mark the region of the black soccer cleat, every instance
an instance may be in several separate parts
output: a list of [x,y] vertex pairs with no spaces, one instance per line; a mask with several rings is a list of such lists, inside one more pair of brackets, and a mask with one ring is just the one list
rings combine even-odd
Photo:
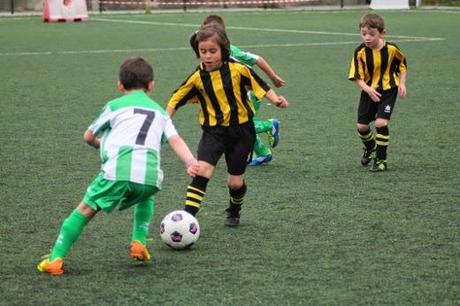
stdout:
[[236,227],[238,226],[240,222],[240,218],[238,217],[227,217],[225,220],[224,225],[228,227]]
[[240,216],[239,212],[240,211],[236,212],[229,209],[226,209],[227,216],[225,220],[224,225],[228,227],[237,227],[240,223]]
[[376,150],[375,146],[373,149],[369,149],[363,148],[364,151],[361,159],[361,163],[363,166],[367,166],[369,164],[373,157]]

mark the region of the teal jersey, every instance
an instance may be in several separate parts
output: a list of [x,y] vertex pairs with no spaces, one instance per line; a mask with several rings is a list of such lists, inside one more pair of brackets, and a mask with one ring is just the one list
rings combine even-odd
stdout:
[[248,52],[244,51],[233,45],[230,45],[230,53],[231,57],[232,57],[238,61],[251,67],[255,66],[259,57],[258,55]]
[[138,90],[108,102],[99,115],[88,128],[95,134],[102,137],[100,152],[101,151],[102,169],[105,179],[115,181],[125,181],[154,186],[160,189],[163,178],[163,174],[160,164],[160,156],[162,137],[167,139],[178,134],[170,118],[163,108],[154,101],[142,90]]

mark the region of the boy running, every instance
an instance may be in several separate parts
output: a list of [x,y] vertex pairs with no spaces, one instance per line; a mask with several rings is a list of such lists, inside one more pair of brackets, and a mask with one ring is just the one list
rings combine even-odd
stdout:
[[131,240],[130,254],[136,261],[150,261],[151,257],[146,245],[149,226],[154,213],[154,194],[160,190],[163,179],[160,156],[162,139],[167,139],[172,149],[184,163],[190,176],[196,175],[198,168],[197,162],[187,145],[178,134],[167,113],[154,101],[149,96],[154,88],[153,70],[150,64],[143,57],[125,60],[120,69],[118,87],[123,96],[108,102],[100,114],[88,128],[84,135],[84,139],[89,145],[100,149],[102,165],[100,172],[90,184],[82,201],[77,207],[64,221],[51,252],[37,266],[38,270],[53,275],[64,274],[64,259],[72,246],[76,241],[89,221],[101,210],[108,214],[117,207],[121,211],[134,205],[134,213]]

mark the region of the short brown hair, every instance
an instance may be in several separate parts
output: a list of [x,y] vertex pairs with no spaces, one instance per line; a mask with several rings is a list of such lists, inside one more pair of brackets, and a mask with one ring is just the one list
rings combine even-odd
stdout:
[[225,32],[225,24],[223,18],[218,15],[208,15],[203,21],[201,27],[203,27],[209,24],[217,24],[221,26],[224,30]]
[[154,80],[153,68],[148,61],[141,57],[137,57],[133,58],[130,58],[124,61],[120,68],[119,75],[119,80],[123,86],[126,90],[137,89],[141,89],[148,90],[149,83]]
[[220,26],[214,23],[204,26],[192,36],[190,43],[198,59],[200,55],[198,46],[199,42],[205,41],[215,36],[217,42],[221,48],[222,58],[223,61],[227,61],[230,56],[230,42],[228,38],[224,29]]
[[380,32],[383,32],[385,28],[384,21],[382,17],[374,13],[369,13],[371,14],[364,15],[361,19],[359,25],[360,29],[364,27],[372,28],[376,29]]

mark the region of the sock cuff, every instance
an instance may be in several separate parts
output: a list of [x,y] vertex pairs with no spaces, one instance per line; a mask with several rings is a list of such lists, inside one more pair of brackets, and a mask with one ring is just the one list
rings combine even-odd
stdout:
[[70,217],[83,221],[85,225],[89,222],[88,218],[77,209],[74,209],[74,210],[69,217]]
[[380,127],[376,128],[377,134],[384,135],[389,135],[389,130],[388,126],[383,126],[385,127]]
[[369,127],[369,129],[363,132],[358,129],[357,128],[358,133],[362,136],[369,136],[367,135],[372,134],[372,131]]
[[229,187],[229,193],[231,197],[235,199],[239,199],[243,197],[244,197],[245,194],[247,190],[247,186],[244,182],[243,185],[238,189],[230,189]]
[[196,176],[194,177],[190,185],[191,186],[199,189],[203,191],[205,191],[207,187],[207,185],[209,181],[209,179],[205,177],[196,175],[198,176]]

